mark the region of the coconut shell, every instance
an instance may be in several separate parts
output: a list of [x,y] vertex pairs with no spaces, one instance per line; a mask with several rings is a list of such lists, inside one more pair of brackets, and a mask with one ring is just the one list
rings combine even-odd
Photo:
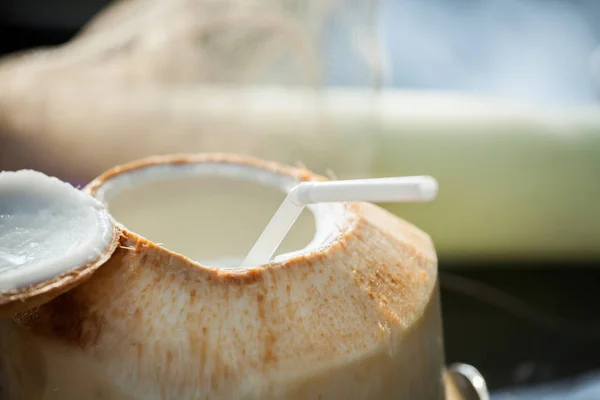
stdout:
[[[30,352],[45,356],[44,379],[30,379],[27,370],[12,370],[6,379],[9,384],[26,386],[49,399],[84,398],[95,391],[110,399],[323,399],[444,399],[443,354],[435,251],[429,236],[414,226],[373,205],[364,203],[347,203],[340,233],[329,245],[308,254],[247,269],[220,269],[203,266],[123,228],[119,246],[107,262],[84,282],[56,298],[1,325],[0,342],[28,340]],[[323,179],[307,171],[237,156],[221,155],[179,156],[156,157],[114,168],[93,181],[86,189],[92,195],[116,176],[153,165],[208,162],[246,164],[300,180]],[[10,364],[25,355],[14,345],[2,349],[5,364]],[[17,383],[15,376],[25,377]]]

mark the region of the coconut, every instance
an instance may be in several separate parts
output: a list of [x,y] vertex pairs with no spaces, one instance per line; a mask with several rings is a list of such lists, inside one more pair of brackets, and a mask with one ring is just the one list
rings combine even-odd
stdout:
[[[121,232],[119,244],[108,260],[89,277],[60,295],[0,323],[0,341],[7,399],[35,399],[92,398],[124,399],[444,399],[443,354],[435,251],[429,236],[412,225],[369,203],[332,203],[311,205],[284,243],[282,251],[268,264],[241,268],[239,264],[287,191],[300,181],[324,179],[304,170],[238,156],[213,154],[207,155],[154,157],[108,170],[83,190],[106,206]],[[71,250],[63,250],[63,256],[69,259]]]

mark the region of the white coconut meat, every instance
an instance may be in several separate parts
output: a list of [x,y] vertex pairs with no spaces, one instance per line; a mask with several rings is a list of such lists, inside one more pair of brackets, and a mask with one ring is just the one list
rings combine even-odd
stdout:
[[60,180],[32,170],[0,173],[0,294],[22,289],[51,280],[61,275],[95,262],[105,254],[114,251],[114,223],[102,203],[85,193]]
[[[182,164],[157,164],[122,172],[108,179],[95,191],[94,196],[105,204],[114,218],[122,227],[187,258],[209,267],[222,268],[239,268],[242,261],[285,197],[286,193],[299,182],[291,177],[278,174],[252,165],[218,162]],[[305,256],[326,246],[340,234],[339,226],[344,222],[344,206],[339,203],[309,205],[303,212],[280,247],[274,261],[279,262],[299,256]]]

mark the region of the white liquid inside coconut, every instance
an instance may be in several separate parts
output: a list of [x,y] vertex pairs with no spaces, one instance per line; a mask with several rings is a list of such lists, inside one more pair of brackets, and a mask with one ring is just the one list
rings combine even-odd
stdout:
[[76,189],[69,184],[35,171],[24,170],[15,172],[0,172],[0,291],[18,289],[50,279],[63,273],[85,265],[97,259],[110,245],[114,228],[113,223],[107,211],[100,202]]
[[[105,183],[96,193],[97,198],[107,204],[110,212],[118,223],[130,230],[166,248],[207,266],[225,268],[238,268],[240,264],[286,196],[286,192],[296,185],[296,181],[250,166],[220,163],[207,164],[157,165],[119,175]],[[317,204],[304,210],[280,247],[276,261],[317,250],[335,238],[339,232],[344,210],[342,204]]]

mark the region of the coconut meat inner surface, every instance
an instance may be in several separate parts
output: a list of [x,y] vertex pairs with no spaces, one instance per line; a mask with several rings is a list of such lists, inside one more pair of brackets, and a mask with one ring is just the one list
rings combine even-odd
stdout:
[[69,184],[35,171],[23,170],[14,172],[0,172],[0,292],[19,289],[51,279],[63,273],[86,265],[94,261],[110,247],[113,238],[114,224],[105,207],[94,198],[76,189]]
[[[289,191],[299,181],[248,164],[216,163],[157,164],[121,173],[103,183],[95,192],[96,198],[105,203],[115,220],[127,229],[172,251],[207,266],[221,268],[234,268],[238,267]],[[280,247],[275,260],[280,261],[321,249],[337,237],[344,222],[344,208],[342,204],[316,204],[304,210]]]

